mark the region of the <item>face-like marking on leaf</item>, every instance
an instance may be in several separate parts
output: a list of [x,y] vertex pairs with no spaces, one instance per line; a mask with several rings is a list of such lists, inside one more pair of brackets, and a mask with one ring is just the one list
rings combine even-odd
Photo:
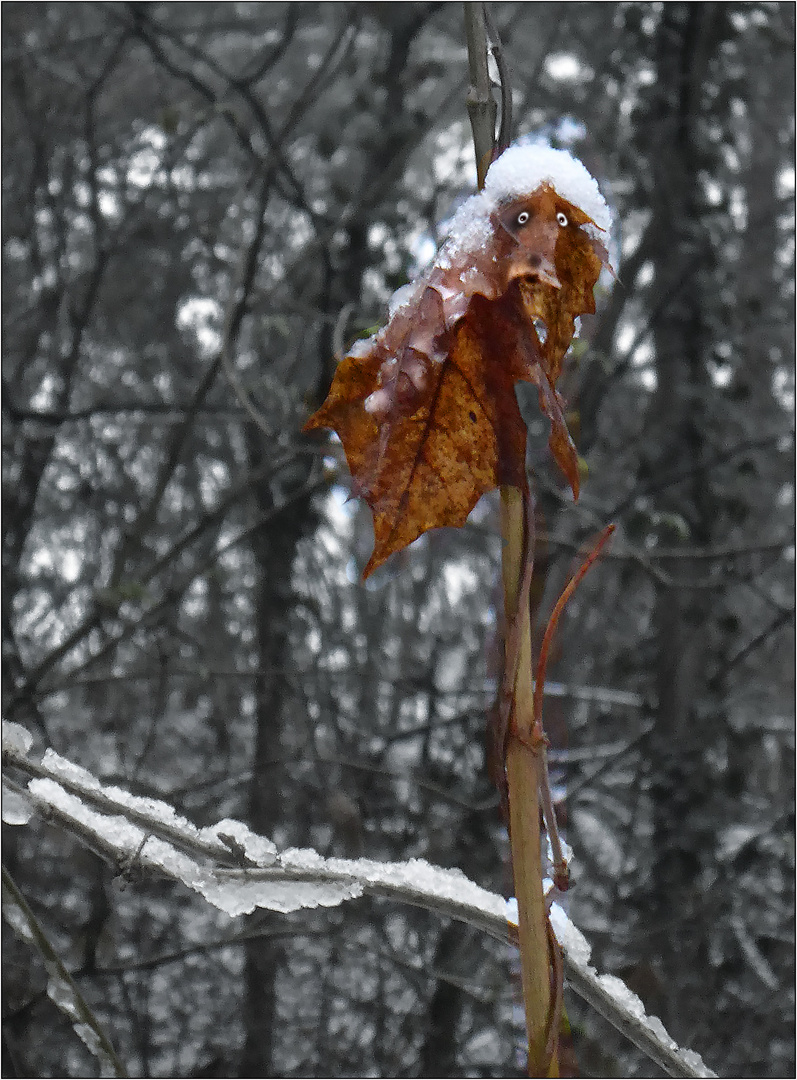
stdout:
[[556,270],[556,249],[561,229],[560,217],[567,218],[559,208],[563,202],[550,187],[544,187],[529,198],[514,202],[502,208],[497,216],[498,223],[515,241],[515,249],[509,252],[507,282],[519,277],[540,280],[555,288],[559,288],[561,284]]
[[305,427],[331,427],[340,435],[358,495],[366,499],[374,514],[375,547],[364,576],[430,527],[463,524],[481,494],[503,484],[525,487],[525,429],[513,389],[519,379],[536,384],[541,411],[551,420],[550,450],[578,496],[578,458],[564,418],[564,402],[554,386],[572,338],[576,315],[594,311],[593,288],[607,257],[588,216],[544,182],[531,192],[493,205],[475,200],[477,219],[472,229],[443,248],[427,275],[394,298],[388,323],[371,340],[357,343],[339,366],[327,400]]

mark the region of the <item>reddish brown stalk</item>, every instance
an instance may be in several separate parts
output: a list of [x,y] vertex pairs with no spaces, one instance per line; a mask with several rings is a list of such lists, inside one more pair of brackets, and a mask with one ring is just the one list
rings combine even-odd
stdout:
[[507,740],[506,761],[506,782],[508,794],[509,827],[515,891],[518,903],[518,927],[523,993],[527,1025],[529,1076],[559,1076],[556,1048],[549,1064],[545,1066],[545,1048],[550,1026],[552,1008],[549,947],[547,942],[545,902],[542,891],[542,857],[540,827],[540,753],[529,752],[534,727],[531,644],[528,609],[522,610],[518,604],[527,557],[525,496],[517,487],[503,487],[501,491],[502,529],[505,541],[502,561],[508,629],[516,616],[522,621],[510,731],[513,736]]
[[540,650],[534,690],[534,704],[535,726],[539,727],[538,736],[543,739],[542,720],[542,706],[545,677],[550,646],[560,617],[565,606],[588,571],[600,555],[605,545],[615,530],[615,524],[609,524],[601,533],[592,549],[577,572],[571,579],[561,594],[548,621]]
[[[534,728],[531,749],[535,744],[546,743],[542,721],[542,706],[547,662],[551,643],[561,614],[566,604],[590,568],[597,559],[615,529],[611,523],[603,531],[581,566],[560,595],[546,626],[537,667],[533,702]],[[551,848],[554,886],[564,892],[569,888],[569,870],[562,849],[551,791],[547,759],[544,749],[539,763],[540,781],[540,796],[545,824]]]
[[562,949],[556,937],[551,924],[549,915],[546,915],[546,927],[550,957],[551,987],[551,1005],[545,1046],[544,1069],[544,1075],[547,1075],[557,1044],[562,1011],[563,999],[564,966]]
[[508,723],[517,675],[523,619],[523,613],[529,614],[529,598],[534,566],[535,540],[535,513],[532,493],[525,499],[526,523],[524,561],[523,575],[518,600],[518,607],[507,633],[505,668],[502,689],[502,714],[506,709],[506,719]]

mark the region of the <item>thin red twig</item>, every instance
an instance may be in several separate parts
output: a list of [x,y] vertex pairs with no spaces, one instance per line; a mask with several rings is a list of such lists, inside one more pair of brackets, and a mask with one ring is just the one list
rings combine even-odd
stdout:
[[[615,525],[611,524],[604,529],[587,557],[561,594],[548,621],[540,651],[534,689],[533,708],[535,729],[533,741],[545,746],[545,739],[542,718],[542,708],[546,668],[550,647],[557,624],[565,605],[599,555],[615,529]],[[551,847],[554,885],[563,892],[569,888],[569,872],[567,862],[563,854],[549,780],[547,753],[543,751],[540,775],[540,792],[544,821]]]
[[535,721],[542,729],[542,705],[545,677],[550,646],[562,611],[585,575],[597,559],[605,545],[615,530],[615,524],[609,524],[601,533],[592,549],[577,572],[568,583],[559,598],[548,621],[540,650],[534,690],[534,711]]

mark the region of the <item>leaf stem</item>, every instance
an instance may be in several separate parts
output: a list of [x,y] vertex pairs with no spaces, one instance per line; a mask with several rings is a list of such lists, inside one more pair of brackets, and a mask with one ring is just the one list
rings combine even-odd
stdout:
[[616,529],[613,523],[604,528],[577,572],[571,579],[561,594],[548,621],[540,650],[535,683],[534,702],[534,709],[538,724],[541,724],[543,695],[547,663],[550,647],[559,619],[565,606],[590,568],[600,555],[605,545]]

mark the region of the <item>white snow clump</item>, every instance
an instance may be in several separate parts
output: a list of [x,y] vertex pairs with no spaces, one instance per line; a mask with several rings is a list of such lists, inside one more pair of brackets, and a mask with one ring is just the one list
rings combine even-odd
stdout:
[[553,902],[550,909],[550,920],[555,934],[566,955],[577,965],[583,967],[587,965],[591,955],[591,946],[579,929],[571,922],[561,905]]
[[489,168],[484,187],[484,195],[495,206],[534,191],[543,184],[549,184],[563,198],[586,213],[601,230],[608,230],[611,225],[611,214],[595,180],[582,163],[567,151],[540,145],[516,145],[508,148]]
[[276,845],[270,840],[254,833],[242,822],[232,819],[223,819],[214,825],[199,830],[200,838],[220,841],[232,851],[239,850],[247,860],[259,866],[268,866],[276,860],[277,852]]
[[543,184],[548,184],[563,198],[586,213],[600,230],[607,231],[611,226],[611,213],[596,181],[582,163],[567,151],[543,145],[524,144],[509,147],[489,168],[483,190],[467,199],[458,209],[448,226],[449,238],[437,258],[437,265],[447,267],[455,253],[485,247],[489,240],[491,228],[490,215],[502,204],[532,193]]
[[2,791],[2,821],[9,825],[27,825],[34,813],[34,808],[28,799],[23,795],[7,786],[3,778]]

